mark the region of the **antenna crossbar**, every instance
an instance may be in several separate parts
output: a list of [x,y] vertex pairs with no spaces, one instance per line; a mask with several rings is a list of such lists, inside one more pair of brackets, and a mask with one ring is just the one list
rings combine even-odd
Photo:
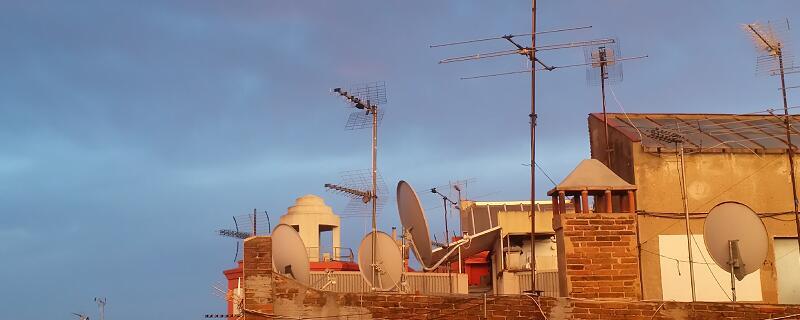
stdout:
[[346,187],[333,184],[325,184],[324,187],[336,191],[343,193],[352,197],[360,197],[364,203],[368,203],[372,198],[377,198],[369,191],[364,191]]
[[[555,66],[551,66],[544,68],[537,68],[525,70],[507,72],[491,74],[463,77],[459,78],[462,80],[466,80],[482,78],[493,77],[507,75],[526,73],[534,72],[539,71],[551,71],[557,69],[569,68],[581,66],[587,66],[592,64],[591,62],[589,63],[573,64],[567,65]],[[621,61],[639,59],[649,57],[647,55],[633,57],[623,58],[605,61],[608,63],[611,63]]]
[[[523,36],[530,36],[534,34],[530,33],[523,33],[521,34],[512,34],[500,36],[484,38],[469,40],[446,43],[430,45],[429,47],[433,48],[456,45],[473,43],[487,41],[495,40],[499,40],[511,38]],[[585,29],[592,28],[592,26],[582,26],[580,27],[574,27],[543,31],[534,33],[537,35],[560,32],[569,31],[580,30]]]

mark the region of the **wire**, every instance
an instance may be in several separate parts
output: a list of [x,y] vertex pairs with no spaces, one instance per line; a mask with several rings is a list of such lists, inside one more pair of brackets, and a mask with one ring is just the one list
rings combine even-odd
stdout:
[[658,314],[660,310],[664,305],[667,302],[665,301],[661,303],[655,311],[653,315],[650,318],[650,320],[654,319],[657,314]]
[[[727,188],[721,191],[716,195],[712,197],[707,201],[699,205],[695,206],[695,209],[689,211],[694,211],[698,208],[702,207],[713,201],[720,196],[724,194],[753,176],[757,173],[764,169],[771,164],[783,158],[776,157],[775,159],[767,163],[763,166],[757,169],[750,174],[744,177],[738,181],[733,183]],[[639,244],[644,244],[660,235],[665,231],[671,228],[681,221],[676,221],[669,225],[665,228],[660,231],[652,236]]]
[[[718,286],[725,295],[728,300],[733,301],[731,297],[728,294],[726,290],[721,284],[714,273],[713,272],[704,255],[695,237],[691,236],[692,241],[695,245],[700,253],[701,257],[706,264],[706,266],[709,272]],[[733,271],[732,269],[731,272]]]
[[[668,256],[652,251],[643,248],[640,250],[654,255],[655,255],[668,259],[678,262],[689,263],[689,261],[680,259],[674,257]],[[692,261],[694,262],[691,263],[696,264],[710,264],[712,263]]]
[[541,307],[539,303],[536,299],[531,296],[527,295],[523,295],[531,299],[536,305],[542,315],[542,318],[543,316],[544,320],[548,320],[547,316],[546,316]]
[[639,137],[641,141],[643,137],[641,132],[631,120],[624,108],[622,104],[618,99],[613,89],[614,88],[609,87],[610,90],[613,98],[619,107],[620,109],[628,120],[631,125],[637,132],[639,136]]

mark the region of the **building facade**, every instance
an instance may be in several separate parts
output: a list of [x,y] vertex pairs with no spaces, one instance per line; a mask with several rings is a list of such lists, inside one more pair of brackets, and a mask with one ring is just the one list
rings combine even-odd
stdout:
[[[705,248],[703,234],[705,215],[717,204],[728,201],[744,203],[760,216],[770,238],[766,260],[760,269],[735,284],[739,301],[761,301],[769,303],[800,303],[800,285],[798,247],[786,135],[782,120],[772,115],[662,114],[608,114],[608,146],[606,142],[605,125],[602,114],[590,114],[588,120],[592,158],[600,160],[626,181],[638,186],[637,199],[638,240],[641,265],[643,299],[691,301],[687,243],[679,165],[685,166],[685,187],[690,221],[697,301],[727,301],[731,295],[729,275],[714,263]],[[678,134],[683,141],[684,161],[678,157],[679,144],[659,140],[658,131]],[[792,135],[795,148],[800,147],[800,137],[793,131]],[[795,118],[791,121],[796,127],[800,122]],[[795,158],[795,168],[800,164]]]

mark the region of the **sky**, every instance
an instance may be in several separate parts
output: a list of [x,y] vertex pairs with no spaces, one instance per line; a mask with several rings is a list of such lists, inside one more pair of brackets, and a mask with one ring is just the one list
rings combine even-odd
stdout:
[[[344,130],[349,106],[329,92],[332,87],[379,80],[387,82],[388,102],[379,135],[379,168],[391,192],[400,179],[417,187],[434,233],[443,230],[440,200],[423,190],[459,179],[472,179],[466,190],[467,198],[478,200],[525,200],[529,191],[529,134],[530,83],[527,74],[463,81],[459,77],[526,69],[525,57],[516,56],[440,65],[436,61],[456,55],[510,49],[503,40],[432,49],[430,44],[530,32],[530,2],[524,1],[149,1],[4,1],[0,2],[0,222],[1,311],[16,319],[70,319],[70,312],[97,313],[94,296],[107,297],[107,319],[200,318],[207,313],[224,313],[225,302],[213,294],[212,284],[225,282],[222,270],[233,267],[235,240],[216,236],[216,229],[232,227],[231,216],[247,214],[254,208],[269,211],[274,223],[302,194],[320,194],[335,211],[343,209],[347,200],[322,188],[325,183],[338,182],[340,172],[370,167],[370,132]],[[537,25],[540,30],[592,25],[592,29],[538,36],[539,44],[617,37],[623,56],[650,55],[647,59],[623,62],[624,80],[609,88],[609,112],[745,113],[780,106],[779,79],[755,74],[756,50],[741,25],[749,22],[785,19],[800,11],[800,1],[729,1],[539,0]],[[537,162],[557,182],[589,154],[587,114],[600,111],[600,89],[587,83],[585,67],[537,73]],[[539,53],[541,60],[552,65],[583,63],[585,54],[580,48]],[[343,246],[356,249],[365,229],[364,219],[344,219]],[[379,229],[386,231],[399,224],[395,202],[389,202],[379,217]],[[552,184],[537,173],[536,194],[541,199]],[[788,76],[788,85],[800,85],[800,76]],[[786,39],[797,40],[798,33],[791,30]],[[790,92],[790,106],[799,103]],[[451,230],[459,227],[452,215]]]

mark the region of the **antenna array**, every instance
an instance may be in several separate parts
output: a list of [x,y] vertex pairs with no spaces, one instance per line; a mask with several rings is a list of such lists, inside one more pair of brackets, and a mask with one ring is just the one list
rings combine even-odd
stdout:
[[[234,238],[238,240],[242,240],[259,234],[269,234],[271,230],[271,223],[267,211],[263,211],[266,218],[266,224],[258,222],[258,218],[257,209],[253,209],[253,214],[234,216],[232,218],[234,222],[234,228],[228,229],[218,229],[217,231],[218,235],[225,237]],[[234,261],[238,261],[239,246],[239,242],[237,240]]]
[[[497,51],[447,58],[440,60],[440,64],[492,58],[511,55],[523,55],[530,64],[526,70],[506,72],[465,77],[460,79],[474,79],[524,73],[531,73],[531,105],[529,114],[531,155],[530,163],[535,165],[535,134],[537,122],[536,104],[536,79],[535,72],[540,71],[551,71],[562,68],[574,67],[593,64],[592,62],[559,66],[549,65],[537,58],[536,53],[540,51],[549,51],[573,48],[592,47],[615,44],[616,39],[597,39],[541,45],[537,45],[536,36],[541,34],[581,30],[591,28],[591,26],[585,26],[537,32],[536,27],[536,0],[531,0],[531,32],[523,34],[510,34],[501,36],[439,44],[429,46],[432,48],[499,40],[508,42],[514,47],[509,50]],[[531,254],[533,258],[531,272],[531,285],[532,293],[536,293],[536,278],[535,245],[531,245]],[[530,166],[530,198],[531,204],[535,203],[535,166]],[[528,213],[531,217],[531,244],[535,243],[535,222],[533,205]],[[520,41],[522,37],[529,37],[531,41],[529,46],[524,46]],[[613,61],[629,60],[634,58],[621,58],[617,57]]]
[[[787,154],[790,165],[790,173],[793,201],[793,210],[795,215],[798,249],[800,249],[800,199],[798,199],[794,159],[795,147],[792,141],[792,130],[787,97],[785,75],[788,73],[800,72],[800,69],[795,69],[791,61],[791,57],[786,50],[786,42],[780,34],[782,29],[779,29],[771,23],[764,25],[758,23],[746,24],[745,29],[751,36],[756,45],[765,55],[758,58],[756,67],[765,70],[771,75],[779,75],[781,82],[781,89],[784,111],[783,120],[785,131],[786,141],[788,148]],[[787,18],[785,31],[789,29],[789,23]]]
[[[346,217],[360,217],[369,216],[371,212],[371,199],[373,198],[371,192],[371,173],[369,169],[346,171],[341,173],[341,183],[337,184],[326,184],[324,185],[329,191],[341,194],[351,199],[340,214]],[[376,173],[376,197],[374,198],[376,203],[376,215],[380,215],[385,205],[389,198],[386,185],[380,173]]]
[[[338,191],[350,196],[360,196],[364,204],[371,204],[371,214],[372,234],[377,233],[378,192],[377,153],[377,143],[378,125],[382,118],[380,105],[387,103],[387,98],[385,82],[379,81],[356,86],[349,88],[336,88],[331,91],[344,98],[350,105],[359,110],[353,111],[365,114],[361,116],[351,114],[346,125],[346,129],[372,128],[371,151],[371,188],[367,190],[345,186],[339,186],[325,185],[330,189]],[[371,254],[372,260],[370,264],[372,267],[371,278],[374,279],[378,271],[375,263],[376,251],[376,237],[372,237]],[[368,126],[369,120],[371,120],[371,126]],[[354,193],[348,191],[359,191]]]

